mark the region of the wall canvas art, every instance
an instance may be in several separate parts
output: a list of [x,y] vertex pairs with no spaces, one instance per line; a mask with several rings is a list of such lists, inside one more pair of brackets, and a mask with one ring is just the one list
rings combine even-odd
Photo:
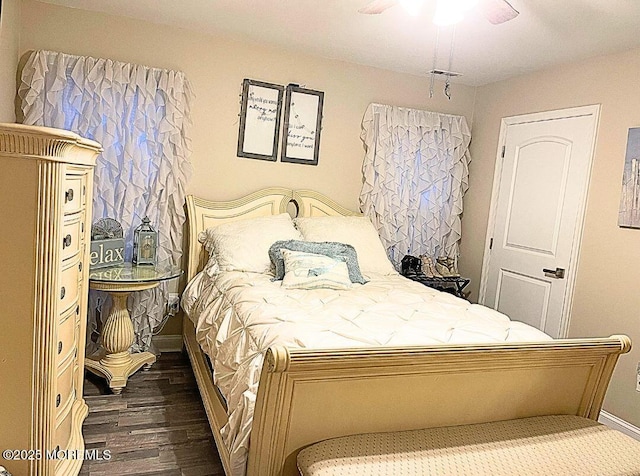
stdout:
[[625,162],[621,199],[618,224],[622,227],[640,228],[640,128],[629,128]]

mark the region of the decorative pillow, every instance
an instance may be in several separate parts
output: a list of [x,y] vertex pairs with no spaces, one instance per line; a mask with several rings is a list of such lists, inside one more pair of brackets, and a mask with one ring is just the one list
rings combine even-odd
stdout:
[[374,273],[387,275],[397,273],[389,260],[376,230],[371,222],[367,217],[346,216],[329,216],[327,217],[298,218],[293,221],[306,240],[320,242],[324,241],[345,243],[355,247],[360,268],[363,273]]
[[269,256],[275,268],[275,280],[280,280],[284,278],[285,270],[284,259],[282,253],[282,249],[318,254],[327,256],[331,258],[341,260],[346,262],[349,273],[349,277],[352,283],[364,284],[367,282],[363,277],[360,270],[355,249],[350,245],[342,243],[332,242],[314,242],[293,240],[275,242],[269,249]]
[[261,273],[271,273],[271,264],[268,252],[272,243],[279,240],[301,239],[301,234],[294,226],[288,213],[278,215],[245,219],[224,223],[212,228],[207,229],[199,238],[207,250],[214,254],[220,271],[241,271]]
[[351,282],[346,262],[341,259],[334,259],[324,255],[318,254],[294,251],[286,249],[281,250],[283,256],[285,269],[285,274],[281,285],[286,288],[305,289],[328,289],[343,290],[351,287]]

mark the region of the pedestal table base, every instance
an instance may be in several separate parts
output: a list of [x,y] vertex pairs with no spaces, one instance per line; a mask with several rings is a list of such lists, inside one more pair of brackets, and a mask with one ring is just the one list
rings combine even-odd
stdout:
[[86,369],[106,379],[114,394],[120,394],[127,383],[128,377],[144,366],[148,369],[156,360],[156,356],[149,352],[131,354],[129,350],[134,341],[134,328],[127,307],[127,298],[131,292],[152,288],[158,285],[157,281],[150,283],[91,283],[92,288],[108,292],[114,301],[102,333],[102,341],[104,352],[100,358],[88,358],[84,361]]

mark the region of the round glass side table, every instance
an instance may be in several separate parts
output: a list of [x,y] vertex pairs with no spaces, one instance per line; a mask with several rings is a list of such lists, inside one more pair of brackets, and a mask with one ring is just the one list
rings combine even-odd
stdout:
[[135,266],[130,263],[125,263],[120,265],[89,271],[89,284],[91,289],[105,291],[111,295],[113,303],[102,332],[102,345],[104,349],[98,358],[86,358],[85,363],[86,369],[106,379],[114,394],[119,394],[126,385],[128,377],[144,366],[148,367],[155,362],[156,356],[150,352],[130,353],[130,349],[135,337],[133,325],[127,307],[127,298],[133,292],[155,288],[160,282],[178,278],[183,272],[180,268],[171,266],[167,267],[153,266]]

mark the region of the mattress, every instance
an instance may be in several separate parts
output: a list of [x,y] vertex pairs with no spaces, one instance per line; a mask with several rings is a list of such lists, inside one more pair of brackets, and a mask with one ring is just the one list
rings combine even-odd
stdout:
[[214,381],[227,401],[229,421],[222,430],[223,440],[229,450],[233,476],[244,476],[248,451],[251,425],[264,353],[270,346],[278,344],[293,348],[332,348],[516,342],[550,340],[549,336],[521,322],[512,321],[501,313],[433,289],[398,275],[369,276],[370,281],[363,285],[354,284],[351,289],[340,291],[324,289],[304,290],[283,288],[280,281],[272,281],[272,275],[238,272],[202,271],[188,285],[183,296],[182,305],[196,329],[196,338],[213,363]]

